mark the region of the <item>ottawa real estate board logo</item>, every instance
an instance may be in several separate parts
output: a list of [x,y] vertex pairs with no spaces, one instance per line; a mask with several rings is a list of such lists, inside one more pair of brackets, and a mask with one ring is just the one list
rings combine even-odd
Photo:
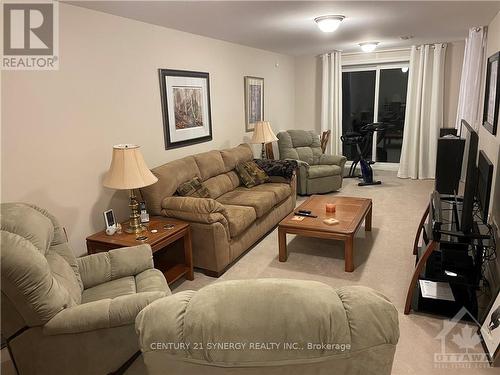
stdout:
[[3,23],[3,45],[1,65],[3,70],[57,70],[59,65],[58,46],[58,1],[33,1],[28,2],[18,1],[2,1]]

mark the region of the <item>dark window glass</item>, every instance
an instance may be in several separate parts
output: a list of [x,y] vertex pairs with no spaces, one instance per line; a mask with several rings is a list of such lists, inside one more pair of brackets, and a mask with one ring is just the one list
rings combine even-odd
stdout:
[[380,69],[378,112],[378,122],[383,122],[391,124],[385,131],[378,132],[377,139],[377,161],[382,162],[386,162],[399,163],[400,159],[402,143],[405,114],[406,100],[408,77],[408,71],[404,72],[400,67],[393,69]]
[[[342,79],[343,100],[342,105],[342,130],[343,134],[354,132],[358,132],[362,126],[373,122],[374,112],[375,89],[376,71],[361,71],[357,72],[343,72]],[[343,145],[343,155],[350,160],[354,160],[357,154],[355,146],[349,146]],[[371,147],[367,156],[371,158]]]

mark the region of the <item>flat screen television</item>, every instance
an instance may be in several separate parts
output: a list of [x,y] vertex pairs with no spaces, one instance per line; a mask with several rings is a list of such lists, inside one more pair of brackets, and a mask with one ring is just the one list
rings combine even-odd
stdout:
[[477,186],[476,197],[479,209],[479,214],[483,222],[486,224],[488,220],[488,213],[490,201],[491,190],[493,175],[493,165],[482,149],[479,153],[477,171],[478,169]]
[[473,228],[473,211],[477,185],[477,176],[478,176],[476,164],[478,149],[478,144],[479,140],[477,132],[463,119],[461,122],[461,137],[466,139],[466,143],[465,147],[466,153],[465,165],[466,170],[465,183],[463,199],[462,213],[460,223],[460,230],[464,233],[470,233]]

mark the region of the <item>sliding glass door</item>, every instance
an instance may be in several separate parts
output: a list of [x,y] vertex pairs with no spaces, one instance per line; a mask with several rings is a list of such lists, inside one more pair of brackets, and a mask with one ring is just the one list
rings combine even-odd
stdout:
[[[342,130],[344,134],[351,132],[359,132],[361,127],[372,122],[383,122],[389,124],[386,130],[375,133],[373,137],[371,147],[367,147],[367,158],[379,162],[398,163],[400,158],[402,142],[408,78],[408,65],[404,64],[392,65],[383,65],[356,67],[343,69],[342,83],[343,97]],[[354,146],[343,146],[343,153],[349,160],[353,160],[357,154]]]

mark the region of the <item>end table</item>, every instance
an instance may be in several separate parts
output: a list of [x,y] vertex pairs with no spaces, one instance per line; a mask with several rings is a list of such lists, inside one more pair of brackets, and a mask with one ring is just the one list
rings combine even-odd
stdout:
[[[184,276],[189,280],[194,280],[192,257],[192,250],[190,228],[189,223],[180,220],[158,216],[150,217],[150,221],[147,225],[147,230],[139,234],[130,234],[123,231],[110,236],[103,231],[94,234],[86,238],[88,254],[108,251],[112,249],[123,247],[134,246],[141,244],[149,244],[152,249],[155,266],[160,263],[158,259],[159,252],[179,239],[183,238],[184,255],[184,259],[172,265],[165,269],[160,269],[166,267],[158,267],[164,274],[169,284]],[[135,239],[139,236],[147,236],[146,240],[142,241]],[[126,224],[122,223],[123,228]]]

